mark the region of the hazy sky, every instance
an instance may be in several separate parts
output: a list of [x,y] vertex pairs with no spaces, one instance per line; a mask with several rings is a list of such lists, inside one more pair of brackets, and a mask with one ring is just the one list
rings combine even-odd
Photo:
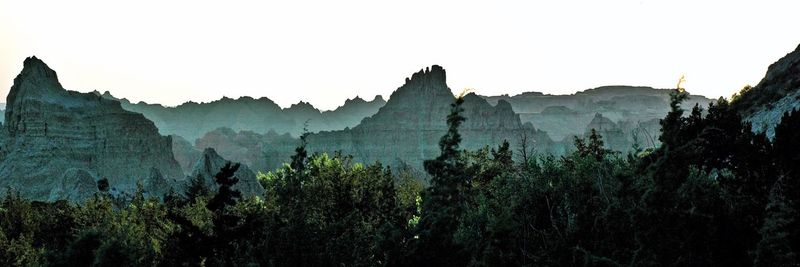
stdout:
[[266,96],[284,107],[303,99],[322,109],[331,109],[357,95],[370,100],[378,94],[388,97],[412,73],[432,64],[442,65],[448,72],[448,83],[455,92],[468,87],[483,95],[514,94],[526,91],[562,93],[615,84],[673,87],[681,75],[686,75],[688,91],[712,97],[729,96],[746,84],[757,84],[770,64],[797,47],[800,41],[798,12],[800,1],[646,1],[392,1],[204,1],[73,1],[0,0],[0,95],[6,95],[26,56],[36,55],[57,71],[65,88],[78,91],[109,90],[117,97],[174,105],[187,101],[210,101],[221,97]]

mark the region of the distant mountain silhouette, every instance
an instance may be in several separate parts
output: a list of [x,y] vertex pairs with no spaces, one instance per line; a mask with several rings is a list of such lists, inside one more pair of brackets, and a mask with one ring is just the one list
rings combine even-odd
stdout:
[[[507,95],[495,96],[483,96],[491,103],[501,100],[508,101],[524,123],[530,122],[539,129],[545,131],[554,140],[569,146],[573,136],[587,136],[592,127],[600,117],[616,126],[612,129],[595,129],[603,136],[614,141],[605,143],[609,148],[623,152],[631,149],[634,143],[638,143],[642,147],[655,147],[658,143],[660,128],[658,121],[666,115],[669,110],[669,89],[656,89],[651,87],[635,86],[605,86],[577,92],[569,95],[554,95],[537,92],[528,92],[512,96]],[[696,104],[706,108],[712,100],[699,95],[691,95],[684,106],[691,107]]]
[[120,100],[123,108],[130,111],[141,113],[156,124],[163,135],[178,135],[192,142],[207,133],[221,127],[263,133],[274,131],[278,133],[287,133],[298,137],[306,126],[309,131],[338,130],[357,125],[362,119],[375,113],[385,102],[380,95],[370,102],[360,98],[348,99],[343,105],[332,111],[320,111],[307,102],[300,102],[285,109],[281,108],[268,98],[255,99],[250,97],[242,97],[237,99],[225,98],[207,103],[188,102],[175,107],[167,107],[157,104],[149,104],[144,102],[132,103],[125,99],[116,98],[108,92],[102,93],[94,92],[106,98]]

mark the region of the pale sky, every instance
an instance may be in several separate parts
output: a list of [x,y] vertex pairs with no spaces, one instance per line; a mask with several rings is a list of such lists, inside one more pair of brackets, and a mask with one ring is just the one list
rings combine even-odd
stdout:
[[6,95],[26,56],[36,55],[57,71],[61,82],[67,89],[81,91],[111,91],[116,97],[173,105],[187,101],[206,102],[224,97],[268,97],[284,108],[303,99],[322,109],[332,109],[357,95],[368,100],[379,94],[388,97],[410,74],[435,63],[447,69],[449,87],[457,92],[466,87],[485,95],[514,94],[529,91],[563,94],[605,85],[643,85],[664,88],[673,87],[681,75],[686,75],[688,91],[712,97],[729,96],[746,84],[756,85],[770,64],[796,48],[800,41],[800,1],[702,1],[698,0],[634,1],[308,1],[73,1],[0,0],[0,95]]

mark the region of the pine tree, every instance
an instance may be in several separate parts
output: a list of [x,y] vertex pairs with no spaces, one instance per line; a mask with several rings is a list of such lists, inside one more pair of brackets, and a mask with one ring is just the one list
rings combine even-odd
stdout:
[[208,209],[214,212],[222,212],[226,207],[235,205],[242,196],[240,191],[231,188],[237,183],[238,183],[239,179],[235,177],[235,173],[241,165],[239,164],[232,164],[228,161],[215,176],[214,178],[219,187],[217,194],[211,199],[207,205]]
[[661,135],[659,138],[663,146],[669,147],[673,147],[681,144],[681,138],[680,130],[682,129],[684,118],[682,118],[684,110],[681,107],[681,103],[688,98],[689,94],[682,88],[679,87],[670,93],[670,110],[664,119],[660,120],[661,130]]
[[424,161],[424,167],[431,176],[431,185],[425,192],[421,217],[418,225],[419,231],[420,246],[417,252],[425,262],[425,264],[438,265],[463,265],[467,257],[461,256],[461,249],[454,241],[454,235],[464,211],[469,187],[469,177],[465,171],[466,165],[462,159],[459,145],[461,138],[457,128],[466,120],[461,114],[463,110],[462,106],[464,98],[458,97],[451,106],[451,112],[447,117],[448,131],[440,140],[439,145],[441,153],[436,159]]

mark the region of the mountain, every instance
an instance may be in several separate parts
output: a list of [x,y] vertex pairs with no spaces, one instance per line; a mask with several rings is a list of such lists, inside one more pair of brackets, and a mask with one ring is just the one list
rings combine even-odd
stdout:
[[[212,148],[205,149],[193,168],[190,177],[201,177],[203,182],[210,188],[214,188],[215,190],[219,187],[214,179],[215,176],[225,164],[230,163],[235,164],[235,162],[231,162],[222,157]],[[264,189],[257,180],[255,173],[245,164],[241,164],[234,174],[238,181],[233,187],[234,190],[239,190],[243,196],[249,197],[252,196],[263,196]]]
[[[394,92],[384,106],[375,114],[362,120],[357,126],[336,131],[324,131],[308,135],[307,149],[312,152],[331,152],[339,151],[347,155],[352,155],[357,162],[371,162],[378,161],[394,167],[406,166],[421,169],[423,160],[434,158],[439,154],[438,142],[447,129],[446,118],[450,111],[450,105],[455,99],[446,82],[446,72],[442,67],[435,65],[418,72],[406,79],[405,83]],[[515,148],[526,135],[531,145],[540,152],[547,153],[556,148],[544,132],[536,130],[531,124],[523,124],[508,102],[499,100],[494,106],[475,94],[467,94],[463,106],[466,120],[459,129],[463,139],[461,148],[478,149],[487,146],[497,146],[507,139]],[[288,158],[285,153],[266,153],[267,162],[286,162]],[[297,145],[297,139],[283,146],[290,148]],[[279,166],[267,166],[274,169]]]
[[158,104],[138,103],[131,103],[126,99],[117,99],[108,92],[102,93],[94,92],[106,98],[120,100],[124,109],[135,112],[141,113],[156,124],[162,134],[169,135],[178,135],[192,142],[207,133],[221,127],[263,133],[274,131],[278,133],[289,133],[295,136],[299,136],[305,128],[313,132],[327,130],[338,130],[357,125],[362,119],[375,113],[385,102],[381,96],[377,96],[371,101],[366,101],[358,97],[346,101],[343,105],[332,111],[320,111],[307,102],[300,102],[285,109],[281,108],[268,98],[255,99],[250,97],[243,97],[236,99],[224,97],[219,100],[206,103],[187,102],[176,107],[166,107]]
[[755,132],[764,132],[770,138],[774,136],[774,127],[779,124],[784,113],[796,109],[800,109],[800,44],[796,49],[768,67],[765,77],[754,87],[746,87],[738,94],[733,97],[732,104],[740,113],[745,120],[752,123],[752,127]]
[[[295,147],[299,144],[299,140],[287,134],[278,134],[273,131],[264,134],[260,134],[250,131],[241,131],[237,132],[229,128],[222,127],[207,133],[192,144],[178,136],[173,136],[173,152],[176,159],[182,167],[185,173],[190,173],[193,165],[205,149],[212,148],[221,156],[232,161],[244,163],[257,171],[266,171],[271,170],[287,161],[294,152]],[[264,155],[272,155],[269,159]]]
[[[355,160],[363,162],[379,161],[390,166],[401,167],[406,166],[421,169],[423,160],[436,157],[439,153],[438,142],[447,129],[446,117],[455,98],[446,84],[446,71],[439,66],[434,66],[411,75],[405,82],[374,115],[361,119],[350,117],[351,121],[361,121],[356,126],[334,131],[323,131],[309,134],[307,149],[312,152],[339,152],[353,156]],[[178,137],[174,137],[174,154],[186,172],[201,150],[213,148],[222,156],[231,160],[245,163],[257,171],[267,171],[275,169],[287,162],[300,142],[298,138],[272,131],[262,134],[247,130],[239,130],[223,127],[206,133],[192,144]],[[464,115],[467,119],[460,129],[463,139],[462,148],[474,149],[499,145],[505,139],[517,146],[523,136],[527,136],[529,145],[543,153],[563,151],[564,147],[551,141],[544,132],[537,130],[530,124],[523,124],[506,101],[500,101],[493,105],[473,93],[465,96]],[[302,102],[289,108],[294,114],[313,113],[312,106]],[[368,104],[364,99],[355,98],[339,109],[354,108]],[[343,112],[334,114],[349,114]]]
[[91,181],[107,178],[111,186],[120,191],[134,191],[136,182],[151,176],[153,168],[170,179],[183,178],[180,167],[173,157],[170,138],[159,135],[155,125],[140,114],[124,110],[118,101],[106,99],[91,93],[81,93],[65,90],[59,82],[56,73],[35,56],[25,59],[21,73],[15,79],[6,100],[5,120],[0,137],[0,188],[11,188],[32,199],[41,200],[64,197],[77,200],[83,198],[92,191]]
[[[582,136],[585,132],[585,128],[595,120],[597,114],[618,125],[623,137],[627,140],[627,144],[619,143],[619,145],[626,146],[623,151],[630,148],[635,138],[653,140],[657,140],[658,128],[652,128],[652,122],[664,117],[669,110],[669,94],[671,90],[648,87],[622,86],[605,86],[578,92],[570,95],[553,95],[536,92],[528,92],[513,96],[506,95],[496,96],[482,96],[492,104],[502,100],[511,104],[514,111],[519,114],[523,123],[530,122],[538,128],[548,133],[551,138],[568,142],[572,136]],[[713,100],[697,95],[691,95],[684,106],[691,107],[697,104],[704,108]]]

